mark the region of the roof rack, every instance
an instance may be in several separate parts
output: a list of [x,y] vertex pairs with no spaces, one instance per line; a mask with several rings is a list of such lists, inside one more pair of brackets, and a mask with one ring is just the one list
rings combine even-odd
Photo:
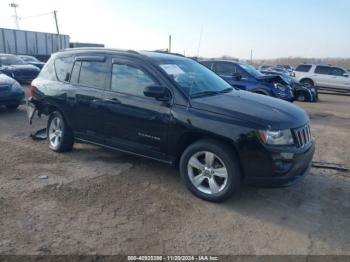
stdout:
[[126,52],[135,54],[139,54],[138,52],[134,50],[118,49],[111,48],[97,47],[80,47],[76,48],[69,48],[61,50],[62,51],[80,51],[78,50],[85,51],[109,51]]
[[151,52],[159,53],[173,55],[184,57],[185,57],[185,56],[179,53],[175,53],[164,51],[158,50],[154,50],[156,51],[148,51]]

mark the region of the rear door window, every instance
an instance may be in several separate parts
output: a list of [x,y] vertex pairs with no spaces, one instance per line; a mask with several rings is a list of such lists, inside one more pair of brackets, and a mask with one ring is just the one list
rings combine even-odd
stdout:
[[100,89],[104,89],[106,84],[107,74],[108,68],[106,62],[88,61],[82,61],[79,75],[79,79],[78,84],[81,85]]
[[312,66],[310,65],[299,65],[295,70],[295,71],[302,72],[309,72]]
[[330,75],[331,75],[332,69],[331,67],[327,66],[317,66],[315,70],[316,75],[317,74]]

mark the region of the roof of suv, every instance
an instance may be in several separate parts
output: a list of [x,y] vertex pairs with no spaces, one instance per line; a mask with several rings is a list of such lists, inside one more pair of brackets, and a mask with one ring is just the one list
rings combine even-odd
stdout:
[[169,53],[158,51],[136,51],[132,50],[114,49],[110,48],[94,47],[82,47],[80,48],[70,48],[57,52],[60,53],[64,53],[68,52],[75,53],[99,52],[100,53],[121,54],[125,54],[139,56],[139,57],[146,56],[152,59],[159,60],[181,59],[182,57],[183,59],[187,58],[180,54],[173,53]]
[[328,66],[333,67],[333,65],[327,64],[314,64],[309,63],[305,64],[300,64],[297,66]]
[[221,59],[223,60],[199,60],[199,62],[213,62],[211,63],[220,62],[224,62],[236,64],[240,65],[245,63],[243,63],[239,61],[231,60],[227,60]]

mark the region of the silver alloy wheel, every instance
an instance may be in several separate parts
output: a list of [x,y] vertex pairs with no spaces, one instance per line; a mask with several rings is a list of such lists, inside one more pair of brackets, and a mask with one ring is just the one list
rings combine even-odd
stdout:
[[61,119],[58,117],[54,117],[51,121],[49,129],[49,142],[52,147],[57,148],[60,143],[62,139],[62,135],[63,133]]
[[226,187],[228,178],[228,172],[226,167],[224,163],[218,156],[213,153],[206,151],[196,152],[188,161],[187,169],[190,180],[195,187],[200,191],[207,194],[216,194],[221,192]]

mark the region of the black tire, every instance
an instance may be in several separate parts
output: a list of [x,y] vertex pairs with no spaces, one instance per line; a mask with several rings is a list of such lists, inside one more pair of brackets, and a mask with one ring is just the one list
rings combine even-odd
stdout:
[[307,98],[307,94],[304,92],[297,92],[296,96],[296,100],[300,102],[305,102],[309,100],[309,101],[312,100]]
[[[183,153],[181,157],[179,167],[181,176],[186,186],[193,194],[202,199],[207,201],[216,202],[221,202],[227,199],[234,193],[238,191],[241,185],[241,174],[238,159],[233,149],[232,149],[223,143],[213,140],[201,140],[189,146]],[[190,175],[188,171],[188,167],[189,161],[191,157],[203,151],[207,151],[215,154],[224,165],[227,171],[227,182],[222,184],[222,189],[220,192],[213,194],[203,192],[196,187],[191,181]],[[209,177],[208,180],[204,180],[202,183],[207,181],[209,186]]]
[[14,104],[12,105],[7,105],[6,108],[10,110],[16,110],[19,106],[19,104]]
[[318,89],[316,86],[315,89],[316,91],[315,98],[314,102],[318,102],[319,100]]
[[314,87],[314,82],[310,79],[304,79],[300,81],[301,84],[306,87]]
[[[71,129],[67,124],[67,123],[61,113],[57,111],[56,111],[52,113],[51,112],[49,119],[48,118],[47,132],[47,136],[49,144],[49,148],[54,151],[57,152],[64,152],[71,151],[73,147],[74,143],[74,138],[73,133]],[[58,143],[53,143],[50,137],[50,132],[51,125],[54,125],[53,121],[56,121],[57,117],[59,119],[61,127],[60,126],[61,132],[61,139],[58,139]]]

